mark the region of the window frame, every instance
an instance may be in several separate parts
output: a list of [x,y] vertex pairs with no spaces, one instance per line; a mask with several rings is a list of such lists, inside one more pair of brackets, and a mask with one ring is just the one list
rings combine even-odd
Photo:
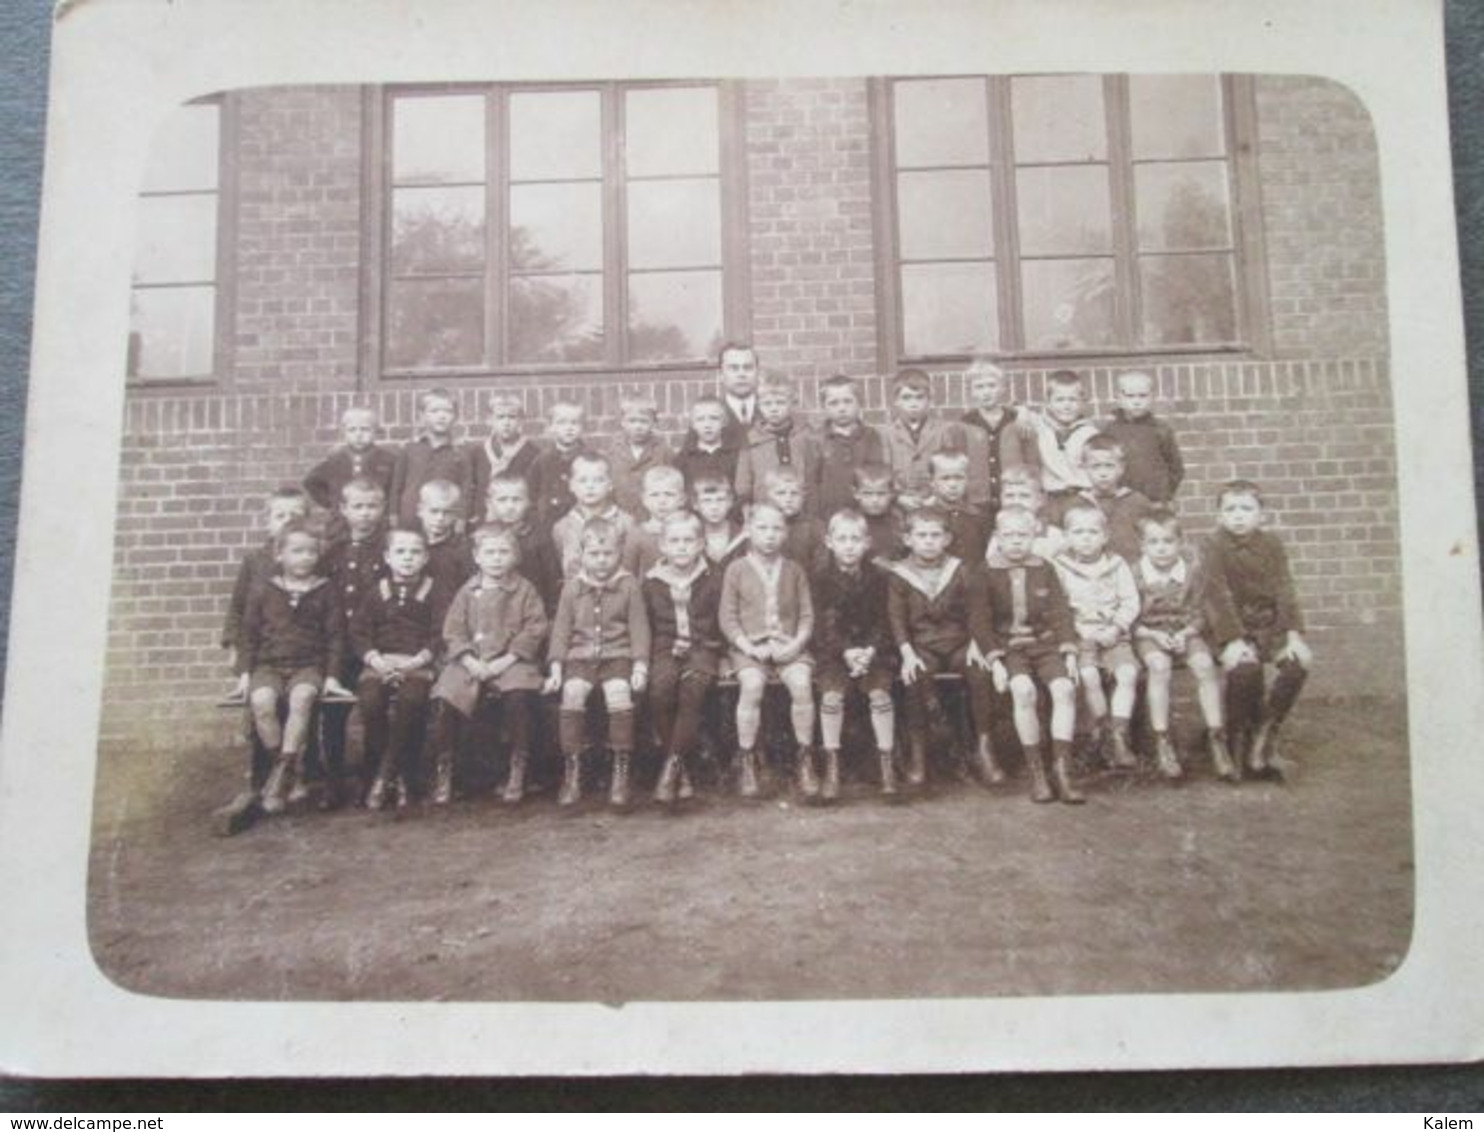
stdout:
[[[670,80],[403,84],[369,86],[363,91],[363,197],[361,309],[364,313],[360,354],[361,372],[377,383],[507,377],[526,378],[571,374],[575,375],[692,373],[713,363],[711,358],[635,362],[628,357],[628,262],[622,114],[625,92],[640,89],[708,87],[718,95],[718,171],[721,235],[722,339],[747,338],[751,330],[745,144],[745,107],[739,82],[699,78]],[[604,358],[587,362],[515,363],[494,360],[496,343],[503,352],[509,280],[507,239],[510,187],[504,106],[512,94],[597,90],[601,100],[603,161],[602,168]],[[485,98],[486,210],[484,285],[485,359],[472,365],[401,368],[392,366],[387,358],[393,150],[392,113],[397,98],[480,94]]]
[[[961,365],[970,359],[967,353],[909,354],[906,350],[902,287],[893,83],[918,79],[978,79],[985,82],[988,133],[998,345],[987,353],[1006,361],[1036,364],[1118,362],[1131,358],[1212,359],[1271,355],[1270,311],[1257,160],[1257,115],[1253,76],[1219,73],[1229,175],[1236,338],[1229,344],[1139,345],[1141,317],[1137,220],[1133,207],[1137,163],[1132,152],[1127,74],[1100,73],[1106,119],[1114,280],[1115,330],[1121,341],[1113,345],[1061,350],[1025,347],[1016,187],[1014,153],[1010,82],[1017,75],[951,74],[880,76],[869,80],[879,356],[890,369],[905,365]],[[1046,73],[1045,77],[1072,77],[1086,72]]]
[[[232,368],[236,299],[235,251],[237,246],[239,186],[237,154],[240,135],[240,106],[233,92],[221,92],[189,100],[180,107],[214,105],[218,107],[218,141],[216,203],[216,234],[214,251],[212,364],[210,373],[161,377],[142,376],[129,373],[127,336],[125,347],[125,387],[131,394],[156,390],[168,391],[219,386],[229,382]],[[139,287],[132,281],[132,265],[128,293],[130,302],[138,289],[166,289],[170,284]],[[154,195],[173,195],[168,192],[150,193],[141,190],[135,194],[135,202]],[[128,334],[132,336],[133,322],[131,314],[128,319]],[[136,232],[140,212],[136,202]]]

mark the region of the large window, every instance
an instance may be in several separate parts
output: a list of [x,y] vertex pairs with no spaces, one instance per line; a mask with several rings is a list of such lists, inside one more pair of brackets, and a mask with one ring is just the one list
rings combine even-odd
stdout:
[[1071,76],[902,78],[883,83],[877,109],[888,140],[879,171],[888,208],[883,212],[883,292],[898,358],[951,358],[978,352],[1037,355],[1234,350],[1250,347],[1260,329],[1254,287],[1260,252],[1251,220],[1244,221],[1244,149],[1250,141],[1241,82],[1216,76]]
[[589,84],[578,86],[455,88],[390,91],[384,104],[383,210],[380,341],[373,344],[383,374],[686,364],[708,359],[733,328],[727,315],[739,292],[732,265],[744,258],[728,247],[742,226],[727,216],[738,204],[731,183],[731,100],[724,86],[713,84]]
[[222,170],[223,103],[214,100],[180,107],[164,121],[153,139],[137,204],[136,240],[132,283],[127,375],[135,383],[209,380],[216,374],[220,311],[219,270],[224,189]]

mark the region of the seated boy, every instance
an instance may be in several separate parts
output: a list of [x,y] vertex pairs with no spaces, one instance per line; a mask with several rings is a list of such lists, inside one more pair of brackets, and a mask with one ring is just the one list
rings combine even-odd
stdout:
[[[739,453],[736,477],[737,494],[744,505],[767,498],[767,476],[776,469],[789,468],[798,477],[801,485],[806,485],[816,478],[811,464],[815,454],[808,432],[794,417],[794,393],[792,385],[780,375],[765,370],[757,386],[757,416]],[[805,491],[804,504],[811,503]]]
[[1111,419],[1102,424],[1102,433],[1122,445],[1127,463],[1124,483],[1156,504],[1170,503],[1184,478],[1184,465],[1179,443],[1170,424],[1150,412],[1155,390],[1153,378],[1145,372],[1128,372],[1117,378],[1117,405]]
[[428,553],[427,572],[434,580],[446,602],[470,576],[474,570],[468,539],[459,532],[459,523],[463,513],[461,492],[449,481],[433,480],[423,485],[418,494],[417,528],[423,534]]
[[798,789],[806,802],[818,799],[820,788],[813,756],[815,713],[812,678],[813,664],[807,649],[814,627],[814,613],[807,576],[802,566],[782,555],[785,527],[783,516],[773,504],[755,503],[748,518],[749,550],[726,567],[719,616],[722,633],[731,647],[731,661],[739,686],[736,722],[739,750],[739,792],[743,798],[756,798],[760,791],[757,743],[761,726],[762,704],[769,675],[775,675],[787,688],[791,702],[791,720],[797,745],[796,768]]
[[606,520],[597,517],[587,522],[580,535],[581,557],[578,572],[565,583],[552,630],[549,652],[550,675],[543,689],[548,693],[561,692],[559,736],[564,763],[564,776],[558,801],[565,808],[576,804],[581,798],[581,754],[584,744],[587,700],[595,687],[602,689],[607,715],[608,743],[613,759],[609,804],[620,811],[629,807],[631,764],[635,735],[635,694],[645,690],[651,647],[650,628],[638,579],[621,567],[622,531]]
[[664,525],[668,518],[684,509],[686,501],[683,474],[671,465],[659,465],[644,471],[641,494],[642,519],[634,524],[630,533],[630,555],[636,575],[642,578],[661,560]]
[[484,708],[497,707],[510,752],[509,772],[501,799],[512,806],[522,801],[542,678],[539,666],[550,625],[536,587],[516,570],[521,561],[518,536],[512,529],[488,524],[474,531],[473,542],[477,572],[455,595],[441,626],[447,660],[432,690],[434,709],[432,741],[436,770],[435,803],[445,803],[452,798],[454,754],[466,723]]
[[557,520],[570,510],[574,502],[570,488],[571,465],[578,455],[590,451],[584,439],[585,410],[582,405],[568,401],[558,401],[551,406],[548,418],[549,445],[539,452],[529,470],[528,479],[531,484],[535,526],[548,534]]
[[731,483],[717,475],[704,475],[696,480],[691,489],[692,506],[702,522],[702,535],[705,555],[713,565],[723,570],[747,549],[747,531],[735,518],[735,496]]
[[879,463],[864,463],[855,469],[853,480],[853,506],[866,521],[870,546],[869,553],[870,560],[880,563],[901,558],[906,554],[903,533],[902,513],[895,507],[895,495],[890,467]]
[[[1139,613],[1139,595],[1131,568],[1123,558],[1109,552],[1106,516],[1093,504],[1077,503],[1066,512],[1067,547],[1053,562],[1073,612],[1079,643],[1079,667],[1085,700],[1091,713],[1097,746],[1106,757],[1111,737],[1111,767],[1127,771],[1138,766],[1130,744],[1130,724],[1137,692],[1139,669],[1131,642],[1131,629]],[[1115,683],[1111,706],[1104,693],[1103,672],[1111,672]]]
[[1082,452],[1082,464],[1092,486],[1078,493],[1075,500],[1096,505],[1108,519],[1109,543],[1111,550],[1132,564],[1137,561],[1141,552],[1140,522],[1153,511],[1154,506],[1147,497],[1123,484],[1125,464],[1122,444],[1106,435],[1098,435],[1089,439]]
[[621,566],[634,573],[637,547],[629,538],[634,522],[633,518],[615,502],[609,465],[606,457],[593,453],[580,453],[571,462],[570,487],[574,502],[572,508],[552,526],[552,541],[562,568],[563,580],[570,580],[581,570],[582,534],[588,524],[601,519],[617,532],[622,553]]
[[[1303,621],[1282,540],[1262,528],[1265,514],[1260,487],[1248,480],[1234,480],[1224,485],[1218,496],[1218,528],[1205,542],[1205,559],[1213,576],[1228,587],[1239,634],[1222,652],[1222,663],[1226,673],[1226,720],[1241,761],[1255,778],[1281,777],[1276,765],[1278,732],[1299,697],[1314,658],[1303,636]],[[1277,674],[1270,689],[1265,688],[1264,664],[1274,664]]]
[[1171,780],[1183,777],[1178,752],[1170,738],[1170,693],[1173,668],[1182,661],[1194,675],[1214,769],[1222,780],[1237,781],[1238,774],[1226,744],[1220,675],[1208,636],[1224,647],[1234,631],[1234,619],[1224,584],[1212,577],[1198,557],[1186,548],[1178,519],[1168,509],[1158,509],[1141,522],[1142,554],[1133,569],[1142,608],[1134,630],[1134,643],[1148,673],[1148,706],[1156,747],[1156,762],[1160,773]]
[[[985,654],[996,690],[1012,695],[1015,728],[1025,754],[1032,800],[1040,804],[1060,800],[1073,805],[1086,800],[1070,779],[1070,755],[1075,732],[1078,640],[1070,608],[1053,566],[1032,551],[1038,522],[1031,511],[1005,506],[996,517],[996,548],[991,550],[986,569],[987,616]],[[1040,719],[1037,682],[1044,686],[1052,701],[1050,781]]]
[[[926,750],[934,716],[944,715],[933,678],[940,673],[959,673],[966,685],[976,742],[968,757],[984,785],[996,784],[1005,780],[991,743],[992,691],[980,644],[985,613],[982,566],[965,562],[950,553],[951,536],[946,517],[934,507],[920,507],[905,518],[906,558],[888,564],[888,624],[901,660],[900,675],[906,690],[909,736],[906,782],[915,788],[925,784],[927,768]],[[963,752],[955,752],[959,773],[966,763]]]
[[664,760],[655,792],[655,800],[666,807],[693,794],[688,764],[700,743],[707,695],[717,677],[724,645],[718,621],[723,573],[706,560],[699,516],[678,510],[664,518],[659,543],[661,557],[645,574],[642,590],[651,630],[649,701],[658,747]]
[[473,472],[471,503],[468,525],[471,530],[486,521],[490,486],[495,479],[502,476],[514,476],[529,484],[534,464],[539,453],[536,443],[525,435],[526,412],[523,400],[518,396],[495,394],[488,402],[489,435],[484,441],[471,441],[468,453]]
[[948,523],[953,554],[967,563],[977,564],[984,561],[990,533],[990,519],[985,511],[968,500],[970,461],[967,452],[943,449],[929,458],[931,494],[928,501],[944,515]]
[[817,660],[815,680],[821,694],[819,707],[824,754],[823,801],[834,801],[839,795],[840,756],[847,691],[856,686],[866,693],[880,769],[882,795],[897,795],[894,761],[895,723],[892,689],[896,671],[895,651],[887,619],[887,574],[868,560],[870,541],[866,521],[857,511],[837,510],[829,520],[825,541],[827,554],[811,578],[817,625],[813,650]]
[[613,483],[614,497],[619,507],[631,515],[639,516],[642,505],[644,478],[650,470],[671,465],[674,455],[669,446],[657,433],[658,407],[652,397],[627,397],[620,400],[620,435],[613,438],[602,451],[608,460]]
[[269,496],[264,511],[266,539],[245,554],[240,564],[221,634],[221,647],[234,653],[240,648],[242,620],[252,591],[275,575],[279,570],[276,542],[278,536],[290,523],[307,521],[309,511],[309,500],[305,492],[297,486],[283,486]]
[[857,470],[867,465],[885,465],[885,443],[877,430],[863,421],[860,391],[854,378],[839,373],[825,380],[820,387],[822,420],[810,439],[811,452],[805,463],[806,473],[813,477],[806,487],[814,515],[825,521],[838,509],[857,507],[854,496]]
[[488,522],[509,529],[518,539],[519,573],[533,584],[541,598],[548,617],[554,615],[563,580],[560,560],[548,532],[539,529],[531,517],[530,488],[524,477],[514,473],[502,473],[490,481],[486,511]]
[[[354,479],[366,479],[377,485],[385,498],[390,491],[396,462],[395,453],[374,444],[378,423],[375,409],[367,407],[352,407],[343,412],[341,418],[342,445],[308,473],[303,482],[304,490],[318,507],[331,511],[339,511],[345,486]],[[330,534],[339,534],[339,521],[332,521]]]
[[238,694],[246,696],[259,742],[271,759],[271,770],[261,792],[261,812],[274,815],[283,811],[289,791],[299,773],[313,712],[322,690],[345,697],[351,693],[337,680],[345,645],[343,616],[334,586],[315,571],[322,551],[319,535],[297,521],[284,527],[274,539],[278,572],[250,594],[242,626],[242,641],[238,657]]
[[425,392],[419,398],[422,432],[399,451],[394,469],[389,505],[394,525],[407,529],[416,528],[422,486],[434,480],[452,484],[462,500],[469,500],[474,484],[473,465],[467,450],[454,442],[454,430],[458,415],[457,400],[447,389],[436,388]]
[[695,484],[702,479],[721,478],[735,489],[739,450],[726,442],[726,406],[719,398],[703,397],[692,403],[689,414],[690,426],[673,463],[682,471],[688,490],[694,491]]
[[394,531],[387,538],[385,561],[388,571],[362,598],[350,629],[351,652],[360,661],[357,694],[365,736],[365,764],[373,770],[366,798],[367,808],[378,811],[385,805],[389,789],[396,788],[399,809],[409,803],[407,782],[417,780],[416,755],[437,658],[441,650],[441,626],[437,614],[447,601],[438,600],[433,579],[424,573],[428,557],[424,537],[417,531]]

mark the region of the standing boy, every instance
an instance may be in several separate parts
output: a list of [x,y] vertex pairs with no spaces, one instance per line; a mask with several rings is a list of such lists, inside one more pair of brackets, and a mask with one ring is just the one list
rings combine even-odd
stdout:
[[609,465],[606,457],[591,453],[581,453],[571,462],[570,487],[575,505],[552,527],[552,541],[561,564],[563,580],[575,578],[581,569],[583,533],[589,523],[600,520],[612,528],[619,543],[622,565],[632,573],[637,549],[630,537],[634,521],[615,501]]
[[673,461],[673,453],[664,439],[657,434],[658,406],[651,397],[624,397],[620,402],[620,435],[612,439],[603,451],[608,460],[613,482],[614,497],[619,507],[635,517],[639,514],[642,503],[644,477],[650,469],[670,465]]
[[537,445],[525,435],[526,416],[524,403],[520,397],[498,394],[491,397],[488,404],[489,435],[485,440],[470,442],[469,453],[473,474],[468,520],[470,531],[484,522],[487,517],[487,505],[490,485],[495,478],[505,475],[519,476],[528,482],[538,453]]
[[[884,432],[886,460],[892,471],[898,506],[908,512],[924,504],[931,493],[930,458],[937,452],[949,449],[968,452],[972,463],[986,443],[980,430],[970,430],[961,423],[945,421],[932,416],[931,377],[922,369],[910,368],[898,372],[892,382],[892,416]],[[976,503],[988,503],[986,483],[979,485],[981,498],[970,497]]]
[[1092,437],[1082,449],[1083,468],[1090,482],[1090,488],[1076,493],[1078,501],[1092,504],[1102,511],[1108,523],[1109,541],[1112,550],[1131,564],[1138,561],[1141,551],[1141,523],[1155,508],[1149,498],[1125,484],[1125,453],[1121,442],[1105,434]]
[[1039,449],[1036,428],[1029,415],[1009,402],[1009,382],[1003,370],[989,358],[974,358],[964,375],[974,404],[961,418],[963,423],[984,433],[983,461],[977,466],[971,464],[970,475],[978,490],[971,493],[973,497],[984,501],[987,520],[992,530],[994,514],[999,505],[1001,476],[1007,469],[1023,467],[1039,468]]
[[303,484],[305,491],[318,507],[333,511],[340,508],[344,486],[354,479],[367,479],[379,486],[384,498],[390,493],[396,462],[396,454],[374,443],[378,424],[375,410],[368,407],[352,407],[344,411],[341,417],[342,444],[307,474]]
[[538,529],[549,533],[557,520],[567,513],[574,503],[570,488],[571,465],[578,455],[588,450],[583,437],[585,414],[583,406],[574,402],[560,401],[551,406],[548,420],[549,444],[534,460],[529,471],[534,511],[534,520]]
[[725,404],[717,398],[700,398],[692,404],[689,415],[690,427],[674,460],[675,465],[681,470],[688,488],[692,489],[699,478],[720,477],[735,488],[739,450],[729,437]]
[[1096,424],[1086,416],[1086,394],[1081,377],[1071,370],[1059,370],[1049,374],[1045,410],[1035,420],[1038,439],[1038,453],[1043,487],[1051,513],[1049,519],[1059,523],[1062,509],[1071,502],[1078,492],[1090,488],[1091,482],[1082,464],[1082,450],[1098,432]]
[[886,457],[885,445],[880,432],[863,422],[859,384],[848,375],[838,374],[824,381],[820,390],[823,418],[811,438],[812,454],[805,464],[812,472],[813,479],[807,486],[814,513],[826,522],[836,510],[855,506],[856,472],[867,465],[884,465]]
[[394,525],[408,529],[416,528],[420,491],[424,484],[436,480],[447,481],[456,487],[462,500],[470,500],[474,485],[473,464],[466,449],[454,443],[453,432],[457,417],[457,401],[447,389],[436,388],[424,392],[419,398],[422,432],[399,451],[394,469],[390,499]]
[[1155,503],[1166,504],[1173,499],[1184,477],[1184,465],[1179,443],[1171,426],[1151,412],[1154,389],[1153,376],[1143,372],[1129,372],[1117,379],[1117,405],[1111,419],[1102,425],[1102,433],[1122,445],[1126,460],[1125,483]]
[[[736,478],[736,491],[744,505],[766,497],[765,482],[770,472],[782,468],[792,469],[802,486],[806,486],[817,478],[810,464],[815,454],[807,431],[794,417],[794,393],[792,385],[779,375],[764,374],[757,387],[757,417],[740,448]],[[802,503],[812,514],[812,502],[806,492]]]
[[489,523],[509,529],[518,540],[519,573],[533,584],[541,598],[548,617],[554,614],[563,579],[560,559],[548,533],[539,529],[531,517],[530,486],[523,476],[512,473],[501,473],[490,482],[486,511]]
[[930,457],[931,489],[930,504],[944,514],[949,526],[953,553],[967,563],[978,564],[984,560],[991,529],[990,520],[985,511],[968,500],[971,460],[965,451],[941,451]]

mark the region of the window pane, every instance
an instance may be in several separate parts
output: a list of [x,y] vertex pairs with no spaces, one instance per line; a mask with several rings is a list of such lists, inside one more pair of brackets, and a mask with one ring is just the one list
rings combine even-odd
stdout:
[[625,120],[626,170],[629,176],[680,174],[715,174],[719,168],[717,92],[710,88],[655,88],[629,91],[626,96]]
[[984,165],[988,163],[988,136],[985,83],[981,78],[897,81],[892,87],[894,105],[896,162],[898,167],[949,165]]
[[632,182],[628,186],[628,230],[630,267],[647,268],[719,265],[721,257],[719,183],[716,179]]
[[1139,247],[1145,251],[1222,248],[1231,247],[1227,175],[1225,162],[1136,165],[1136,201]]
[[391,245],[391,270],[395,274],[476,270],[483,265],[485,257],[484,189],[480,187],[461,188],[418,188],[394,190]]
[[629,316],[628,339],[629,354],[632,361],[678,360],[713,357],[723,339],[722,279],[720,271],[645,274],[631,276],[629,282]]
[[139,198],[139,240],[136,248],[133,279],[137,283],[212,282],[216,276],[216,225],[218,199],[215,194]]
[[485,178],[485,100],[481,94],[431,97],[406,97],[395,100],[393,114],[393,178],[396,183],[457,183],[482,182]]
[[604,356],[602,275],[566,275],[557,276],[518,277],[511,280],[510,295],[508,360],[512,363],[543,363],[601,361]]
[[993,264],[987,263],[905,265],[901,270],[904,351],[907,356],[952,355],[994,350],[998,342],[997,290]]
[[1129,91],[1134,156],[1138,158],[1181,158],[1224,155],[1225,151],[1223,117],[1219,78],[1213,75],[1130,76]]
[[1108,168],[1098,165],[1021,169],[1017,171],[1017,204],[1021,251],[1027,255],[1068,254],[1111,251],[1111,230]]
[[510,166],[512,180],[587,178],[601,176],[601,106],[599,93],[595,91],[513,93],[509,100]]
[[215,190],[218,186],[219,134],[219,108],[215,105],[179,107],[164,121],[154,135],[146,164],[142,191]]
[[1076,349],[1113,344],[1115,332],[1114,269],[1112,260],[1105,259],[1022,261],[1021,270],[1026,345],[1032,349]]
[[899,239],[901,256],[906,259],[983,258],[993,254],[989,172],[963,170],[898,174]]
[[395,369],[478,364],[482,359],[484,334],[484,300],[482,280],[447,279],[443,280],[397,281],[390,284],[388,294],[388,363]]
[[602,268],[603,248],[601,185],[597,183],[547,184],[512,186],[510,193],[510,241],[509,260],[512,270],[597,270]]
[[136,290],[131,296],[131,326],[128,350],[128,376],[143,379],[166,379],[212,375],[213,369],[215,287],[197,287]]
[[1230,343],[1236,340],[1235,295],[1231,255],[1182,255],[1141,258],[1140,265],[1143,302],[1143,340],[1146,345],[1209,343]]
[[1096,161],[1106,157],[1106,124],[1101,79],[1095,76],[1017,77],[1011,80],[1015,159],[1018,163]]

